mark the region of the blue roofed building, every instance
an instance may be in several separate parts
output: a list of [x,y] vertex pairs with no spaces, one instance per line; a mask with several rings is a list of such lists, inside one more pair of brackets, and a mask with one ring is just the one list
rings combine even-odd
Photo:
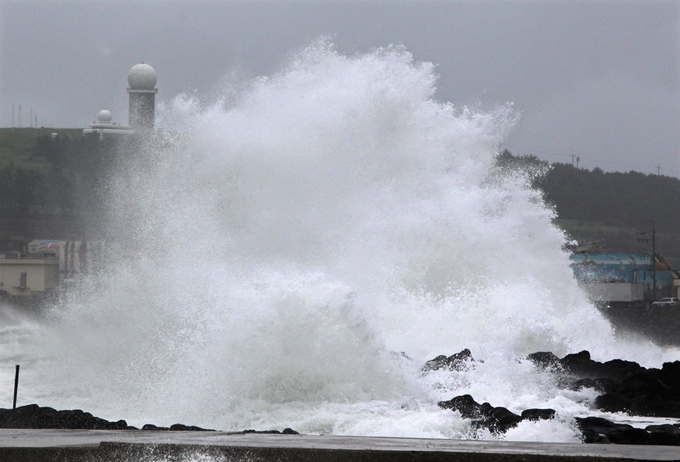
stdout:
[[[680,278],[658,252],[652,262],[652,254],[583,251],[573,253],[570,257],[572,269],[576,278],[582,287],[597,301],[618,302],[653,301],[654,298],[677,296],[677,292],[680,288]],[[656,291],[653,290],[656,281]]]

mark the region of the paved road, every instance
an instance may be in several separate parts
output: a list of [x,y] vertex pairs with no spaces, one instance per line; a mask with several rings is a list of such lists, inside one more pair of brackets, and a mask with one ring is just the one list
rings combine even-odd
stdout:
[[[178,432],[0,429],[0,459],[13,461],[46,460],[45,454],[57,453],[63,455],[50,460],[91,460],[93,451],[103,451],[96,460],[186,460],[186,453],[203,453],[213,455],[200,460],[226,460],[220,454],[232,454],[227,460],[363,460],[367,461],[436,460],[494,461],[543,460],[588,460],[592,457],[614,460],[680,460],[680,448],[668,446],[641,446],[481,441],[469,441],[434,439],[293,435],[237,434],[222,432]],[[84,454],[90,450],[90,458],[64,458],[63,454]],[[137,455],[123,456],[131,447]]]

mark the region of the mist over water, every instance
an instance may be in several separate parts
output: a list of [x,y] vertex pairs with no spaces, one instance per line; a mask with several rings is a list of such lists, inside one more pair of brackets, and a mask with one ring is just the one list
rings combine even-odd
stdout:
[[[108,209],[111,221],[134,246],[114,265],[38,323],[2,328],[0,350],[3,370],[20,355],[32,365],[22,370],[24,400],[58,408],[81,408],[105,418],[125,419],[133,425],[183,423],[225,430],[292,428],[304,433],[320,433],[463,438],[478,437],[456,413],[439,409],[435,403],[463,393],[516,412],[531,407],[553,407],[560,417],[550,422],[522,423],[505,437],[517,440],[576,441],[577,433],[569,424],[572,415],[592,414],[589,391],[573,392],[557,389],[551,376],[536,371],[524,358],[534,351],[551,351],[559,356],[587,349],[599,360],[626,358],[650,366],[679,358],[677,351],[615,338],[611,327],[577,286],[562,247],[566,236],[552,224],[554,214],[524,176],[494,168],[497,145],[518,120],[510,105],[489,109],[459,108],[435,99],[436,74],[433,64],[416,62],[406,50],[393,46],[362,55],[343,56],[322,40],[297,54],[278,74],[248,82],[225,83],[223,97],[211,102],[181,94],[158,109],[163,140],[129,161],[114,180]],[[455,353],[467,347],[481,361],[460,372],[419,372],[424,362],[437,355]],[[12,380],[2,372],[3,389]]]

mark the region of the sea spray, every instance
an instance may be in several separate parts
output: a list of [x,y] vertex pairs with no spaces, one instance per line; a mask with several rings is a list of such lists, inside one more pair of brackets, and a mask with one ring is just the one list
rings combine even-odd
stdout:
[[[479,434],[456,413],[437,408],[437,402],[463,393],[517,411],[531,407],[554,407],[559,418],[548,423],[523,423],[506,437],[568,442],[577,439],[570,418],[588,412],[591,391],[559,391],[552,376],[535,370],[525,358],[528,353],[548,350],[560,355],[588,348],[596,359],[622,357],[650,364],[677,357],[677,352],[616,340],[612,329],[577,286],[562,247],[566,236],[553,225],[554,213],[524,177],[494,168],[496,148],[518,117],[509,104],[487,110],[454,107],[436,99],[434,65],[417,62],[400,46],[349,56],[337,53],[329,43],[321,40],[294,56],[281,72],[223,92],[229,96],[208,104],[185,94],[168,101],[159,110],[161,130],[144,150],[120,153],[128,157],[111,181],[107,212],[125,247],[124,256],[54,310],[25,348],[38,362],[23,378],[31,399],[58,408],[80,407],[106,418],[124,418],[133,424],[182,422],[227,430],[293,427],[299,432],[458,438],[497,437]],[[461,371],[422,372],[421,364],[439,354],[451,354],[468,347],[478,361]]]

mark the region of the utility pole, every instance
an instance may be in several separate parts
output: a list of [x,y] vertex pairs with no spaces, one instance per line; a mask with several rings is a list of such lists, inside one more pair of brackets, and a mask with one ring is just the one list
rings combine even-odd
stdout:
[[[652,235],[651,239],[652,247],[652,251],[650,260],[652,277],[652,301],[656,301],[656,255],[655,232],[655,224],[653,220],[649,220],[652,224]],[[649,243],[650,239],[646,237],[649,234],[646,232],[637,232],[638,237],[637,239],[639,243]]]
[[653,301],[656,301],[656,266],[655,262],[656,258],[655,243],[655,224],[653,220],[649,220],[652,224],[652,257],[651,261],[652,265],[653,289],[652,292]]
[[660,175],[660,172],[661,168],[660,164],[658,164],[657,169],[657,175],[661,176]]
[[571,157],[572,161],[571,165],[574,166],[574,160],[576,156],[575,155],[572,150],[572,154]]

